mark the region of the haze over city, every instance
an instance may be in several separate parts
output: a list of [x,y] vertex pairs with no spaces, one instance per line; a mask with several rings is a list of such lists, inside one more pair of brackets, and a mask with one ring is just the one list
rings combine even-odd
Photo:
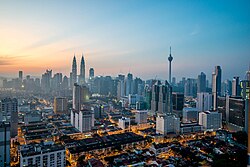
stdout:
[[174,58],[172,68],[172,75],[179,80],[182,76],[195,77],[202,71],[206,73],[209,80],[215,65],[220,65],[223,70],[222,78],[227,79],[237,75],[243,78],[249,66],[250,40],[250,2],[246,0],[236,1],[155,1],[138,0],[118,1],[107,0],[105,1],[1,1],[0,10],[0,76],[9,77],[17,77],[17,71],[21,70],[33,76],[40,76],[47,69],[53,69],[53,72],[61,72],[68,76],[71,68],[72,56],[76,55],[78,62],[82,54],[84,54],[87,70],[91,67],[95,68],[96,75],[108,75],[115,76],[120,73],[126,74],[130,72],[145,79],[156,78],[167,80],[169,47],[172,46],[172,54]]

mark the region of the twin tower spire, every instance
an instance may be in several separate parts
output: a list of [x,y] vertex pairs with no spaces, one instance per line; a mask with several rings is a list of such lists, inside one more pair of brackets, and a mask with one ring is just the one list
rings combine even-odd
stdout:
[[70,76],[72,80],[73,85],[75,83],[84,84],[85,82],[85,62],[83,54],[82,55],[80,67],[80,75],[78,77],[78,81],[77,78],[77,66],[75,54],[74,55],[72,66],[72,69],[71,76]]

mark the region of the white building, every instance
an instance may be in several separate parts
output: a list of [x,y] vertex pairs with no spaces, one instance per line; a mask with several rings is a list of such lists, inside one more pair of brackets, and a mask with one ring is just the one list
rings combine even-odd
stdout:
[[169,114],[158,114],[156,118],[156,132],[161,133],[159,134],[167,135],[169,133],[173,133],[178,134],[180,131],[180,118],[176,117],[175,115]]
[[92,130],[91,129],[94,125],[94,113],[92,111],[86,110],[81,110],[79,113],[79,131],[83,132],[87,132]]
[[79,112],[74,110],[72,111],[71,112],[71,124],[80,131],[83,132],[91,131],[91,130],[94,125],[94,112],[90,110],[84,109],[80,111]]
[[135,120],[137,124],[146,124],[147,122],[147,110],[137,110],[135,114]]
[[75,126],[75,113],[74,112],[76,111],[72,110],[71,111],[71,122],[72,126]]
[[123,129],[131,128],[130,127],[130,118],[127,118],[123,117],[119,119],[119,121],[118,126]]
[[199,124],[202,125],[204,130],[217,130],[221,128],[222,126],[222,113],[206,111],[204,112],[200,112],[199,115]]
[[183,121],[184,123],[189,122],[197,122],[198,120],[198,110],[199,109],[190,107],[187,107],[183,108]]
[[10,167],[10,123],[0,122],[0,166],[3,167]]
[[34,166],[39,167],[48,166],[53,167],[51,166],[58,167],[65,167],[66,165],[65,147],[63,145],[59,145],[55,144],[52,142],[43,142],[45,143],[35,144],[23,145],[21,146],[19,151],[20,153],[20,167],[25,167],[25,166],[29,167],[30,166]]
[[196,108],[198,108],[198,111],[207,111],[211,109],[212,107],[212,94],[205,92],[200,92],[202,93],[197,93],[197,101]]

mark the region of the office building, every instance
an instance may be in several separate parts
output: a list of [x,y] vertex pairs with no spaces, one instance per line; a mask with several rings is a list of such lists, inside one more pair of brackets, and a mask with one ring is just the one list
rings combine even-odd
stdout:
[[22,81],[23,79],[23,71],[19,71],[19,80]]
[[248,105],[248,99],[245,99],[241,97],[234,96],[230,97],[228,96],[226,99],[226,122],[230,129],[234,130],[235,128],[237,131],[241,131],[246,130],[247,124]]
[[3,167],[10,167],[10,123],[8,123],[0,121],[0,166]]
[[80,68],[79,83],[81,85],[85,84],[85,63],[84,56],[82,55]]
[[17,136],[18,128],[18,102],[16,98],[10,99],[12,98],[6,98],[2,100],[1,101],[1,108],[3,115],[5,121],[10,122],[11,127],[10,130],[10,134],[11,138]]
[[89,71],[89,78],[90,80],[94,78],[94,68],[90,68]]
[[198,75],[197,86],[197,93],[204,92],[206,92],[206,77],[205,73],[201,72],[201,73],[202,74]]
[[135,122],[138,124],[146,124],[147,122],[147,112],[149,111],[145,110],[137,110],[135,114]]
[[172,94],[173,100],[172,99],[173,103],[173,110],[179,110],[179,111],[183,109],[184,105],[184,99],[185,101],[184,96],[184,94],[182,93],[177,92],[173,92]]
[[136,94],[131,95],[133,94],[129,94],[128,98],[129,106],[130,108],[134,108],[135,110],[136,106],[136,103],[139,102],[143,102],[144,101],[143,96]]
[[184,93],[185,97],[189,97],[187,96],[191,97],[195,97],[197,91],[196,87],[196,83],[195,79],[189,78],[188,78],[185,83],[184,89]]
[[239,77],[234,77],[232,83],[232,96],[240,96],[241,94],[241,90]]
[[206,111],[211,110],[212,106],[212,94],[205,92],[201,92],[203,93],[197,93],[197,100],[196,107],[198,110],[199,111]]
[[168,113],[172,113],[173,108],[172,97],[172,88],[170,84],[166,81],[165,80],[165,85],[160,85],[159,88],[159,96],[158,109],[158,113],[163,113],[167,114]]
[[177,117],[171,114],[158,114],[156,118],[156,132],[160,133],[161,134],[166,135],[170,133],[173,133],[178,134],[180,131],[180,118]]
[[39,144],[31,143],[33,144],[24,145],[20,146],[20,151],[19,149],[20,155],[20,167],[25,167],[23,166],[32,167],[30,166],[43,167],[45,166],[50,167],[54,166],[57,167],[65,167],[66,165],[66,161],[65,148],[63,145],[55,144],[54,143],[50,141],[51,142],[43,142]]
[[55,97],[54,100],[54,113],[59,114],[68,114],[68,102],[67,98],[63,97]]
[[81,109],[81,105],[82,107],[83,103],[87,102],[89,99],[89,91],[87,87],[85,86],[81,86],[75,83],[73,89],[73,109],[77,111],[80,111]]
[[51,82],[52,74],[52,70],[45,70],[47,71],[43,74],[42,75],[41,84],[41,88],[45,93],[49,93],[51,90]]
[[130,73],[129,72],[125,81],[126,93],[125,91],[126,94],[124,95],[129,96],[129,94],[132,94],[133,86],[133,75]]
[[193,122],[198,122],[198,110],[199,109],[190,107],[186,107],[184,108],[183,109],[183,121],[184,123]]
[[217,110],[217,100],[218,96],[221,96],[221,83],[222,71],[220,66],[215,66],[215,70],[212,75],[212,87],[213,103],[213,110]]
[[160,82],[159,81],[153,85],[152,88],[152,92],[151,105],[151,109],[152,113],[156,113],[158,110],[159,95],[160,86]]
[[77,84],[77,66],[75,54],[73,59],[72,66],[72,70],[71,75],[72,73],[71,78],[71,87],[73,87],[76,82]]
[[222,128],[222,114],[214,111],[215,112],[205,111],[204,112],[200,112],[199,115],[199,125],[202,125],[204,130],[217,130],[221,128]]

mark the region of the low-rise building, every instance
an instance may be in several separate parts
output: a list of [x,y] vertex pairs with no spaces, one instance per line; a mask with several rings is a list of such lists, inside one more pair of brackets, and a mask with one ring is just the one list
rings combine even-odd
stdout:
[[65,147],[61,145],[55,144],[52,142],[46,142],[38,144],[34,144],[24,145],[20,146],[20,151],[19,149],[20,155],[20,167],[26,167],[24,166],[31,167],[36,167],[51,166],[64,167],[66,166]]

